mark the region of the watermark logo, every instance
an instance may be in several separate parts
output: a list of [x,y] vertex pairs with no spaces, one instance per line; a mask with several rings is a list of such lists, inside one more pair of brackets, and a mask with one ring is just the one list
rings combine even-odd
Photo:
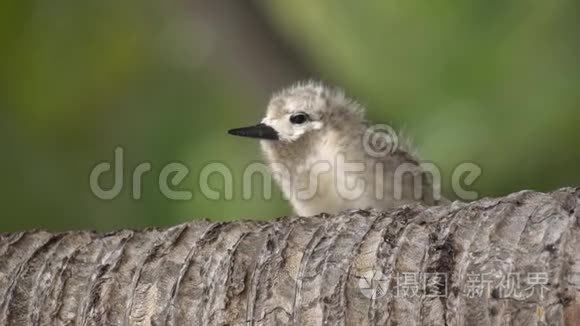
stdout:
[[[449,293],[449,277],[448,273],[428,272],[396,272],[390,277],[385,275],[380,271],[369,270],[359,278],[358,285],[361,294],[372,300],[380,299],[386,296],[397,298],[430,297],[447,297]],[[509,273],[468,273],[465,285],[460,289],[460,293],[467,298],[493,297],[500,298],[510,298],[518,300],[525,300],[533,297],[543,300],[550,290],[548,286],[549,282],[548,272],[537,272],[519,273],[511,272]]]
[[390,281],[382,272],[370,270],[365,273],[359,279],[358,285],[361,292],[364,296],[372,300],[379,299],[387,295],[387,293]]
[[399,140],[398,135],[394,129],[388,125],[382,124],[379,124],[368,127],[363,135],[362,145],[367,154],[375,158],[384,157],[395,152],[398,148],[399,144]]

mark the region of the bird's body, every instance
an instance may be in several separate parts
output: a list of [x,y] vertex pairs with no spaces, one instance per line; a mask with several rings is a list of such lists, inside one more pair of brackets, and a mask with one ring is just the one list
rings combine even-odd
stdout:
[[364,120],[364,110],[360,105],[346,97],[342,91],[329,88],[319,83],[308,82],[294,86],[275,95],[269,103],[267,113],[261,124],[255,127],[261,130],[259,134],[244,134],[248,128],[233,130],[234,134],[262,138],[261,145],[266,161],[275,179],[299,216],[309,216],[324,212],[333,213],[348,209],[365,208],[385,209],[420,201],[428,205],[436,204],[438,197],[430,177],[424,170],[407,144],[386,125],[372,125]]

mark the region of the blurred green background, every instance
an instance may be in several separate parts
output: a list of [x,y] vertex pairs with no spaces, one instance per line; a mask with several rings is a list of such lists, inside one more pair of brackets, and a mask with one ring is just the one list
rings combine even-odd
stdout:
[[[451,169],[461,162],[474,161],[484,170],[474,187],[484,196],[497,196],[523,189],[547,190],[580,184],[580,2],[575,0],[441,1],[394,0],[348,1],[266,0],[262,1],[56,0],[1,0],[0,7],[0,151],[1,203],[0,232],[30,228],[107,230],[116,228],[170,225],[196,218],[226,219],[249,218],[265,219],[290,213],[290,207],[276,194],[273,200],[241,199],[243,166],[261,159],[257,142],[225,135],[226,129],[255,123],[262,117],[270,92],[310,76],[344,88],[366,106],[370,119],[407,129],[423,156],[441,166],[447,194]],[[115,200],[99,200],[89,188],[89,171],[100,161],[112,162],[116,145],[125,148],[125,188]],[[206,200],[199,190],[198,177],[204,164],[222,161],[234,171],[234,200]],[[193,191],[192,201],[171,201],[160,193],[157,178],[165,163],[184,162],[191,172],[179,188]],[[134,200],[130,191],[132,170],[141,162],[150,162],[153,170],[145,175],[142,199]],[[219,177],[210,179],[214,188],[224,187]],[[102,180],[103,187],[113,181],[110,174]]]

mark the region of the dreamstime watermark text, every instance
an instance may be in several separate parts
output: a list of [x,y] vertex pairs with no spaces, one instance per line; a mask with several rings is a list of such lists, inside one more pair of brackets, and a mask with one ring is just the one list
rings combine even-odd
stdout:
[[[278,181],[285,190],[292,189],[292,194],[285,193],[286,197],[294,196],[302,202],[313,198],[323,191],[333,191],[343,200],[353,201],[372,193],[376,200],[391,199],[400,200],[411,195],[415,200],[421,200],[427,191],[434,200],[441,200],[442,171],[435,163],[424,161],[415,161],[402,147],[397,133],[387,125],[374,125],[369,127],[362,137],[362,147],[366,155],[358,159],[348,158],[348,153],[338,152],[334,157],[316,161],[309,165],[307,171],[298,173],[283,162],[266,163],[254,162],[242,167],[241,180],[236,180],[235,175],[240,175],[224,162],[211,162],[194,171],[183,162],[171,162],[154,168],[150,161],[144,161],[133,167],[127,167],[125,161],[125,149],[119,146],[114,149],[112,159],[97,163],[90,172],[89,177],[90,190],[98,199],[109,200],[117,198],[128,185],[132,199],[139,200],[143,198],[143,179],[155,177],[159,192],[168,200],[183,201],[192,200],[196,193],[209,200],[233,200],[236,195],[246,201],[260,195],[264,200],[273,199],[274,178]],[[480,195],[471,187],[483,173],[481,167],[472,162],[461,162],[452,169],[449,182],[454,195],[461,200],[476,200]],[[104,177],[111,181],[107,186],[102,185]],[[256,188],[256,179],[261,181],[260,188]],[[241,182],[241,194],[235,191]],[[216,185],[215,179],[220,180],[220,185]]]

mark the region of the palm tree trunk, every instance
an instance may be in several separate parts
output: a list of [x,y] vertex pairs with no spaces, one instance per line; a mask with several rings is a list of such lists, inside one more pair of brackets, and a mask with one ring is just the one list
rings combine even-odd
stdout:
[[458,203],[437,207],[405,207],[388,211],[353,211],[338,215],[303,218],[284,217],[268,222],[221,222],[197,221],[167,229],[123,230],[104,234],[80,231],[61,233],[33,231],[0,235],[0,325],[264,325],[287,324],[316,325],[575,325],[580,323],[580,190],[567,188],[549,194],[522,192],[497,199],[484,199],[470,204]]

